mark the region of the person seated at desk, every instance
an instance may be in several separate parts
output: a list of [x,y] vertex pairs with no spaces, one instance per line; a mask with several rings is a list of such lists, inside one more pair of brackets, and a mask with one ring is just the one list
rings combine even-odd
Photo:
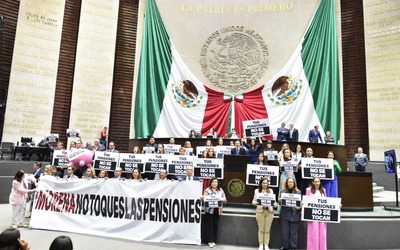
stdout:
[[235,128],[232,128],[230,133],[228,134],[227,138],[232,139],[239,139],[239,136],[236,131]]
[[196,131],[192,129],[193,130],[190,130],[188,138],[201,138],[201,134],[196,132]]
[[214,128],[211,128],[208,134],[207,133],[207,138],[214,138],[214,139],[218,138],[218,134],[215,130]]
[[235,148],[231,149],[231,155],[246,155],[246,153],[245,149],[241,147],[240,142],[241,141],[237,140],[235,142]]

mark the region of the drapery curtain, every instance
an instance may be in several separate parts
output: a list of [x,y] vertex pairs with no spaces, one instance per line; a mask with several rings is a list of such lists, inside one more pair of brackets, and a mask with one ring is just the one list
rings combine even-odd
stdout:
[[208,135],[210,128],[214,128],[218,135],[224,137],[225,135],[225,131],[227,130],[230,106],[231,98],[227,99],[224,99],[224,93],[217,91],[211,89],[205,86],[205,88],[208,94],[207,106],[205,111],[202,129],[201,131],[202,135]]
[[338,50],[334,1],[332,0],[322,0],[313,19],[307,32],[304,37],[301,54],[304,66],[304,70],[310,86],[311,91],[313,95],[315,109],[325,131],[330,130],[332,135],[338,140],[340,135],[340,125],[341,121],[340,108],[340,86],[338,56]]
[[[242,121],[249,120],[254,120],[268,118],[267,110],[266,109],[263,98],[262,93],[264,86],[261,87],[243,94],[243,99],[235,97],[234,102],[235,100],[235,128],[238,134],[242,136],[244,131]],[[272,135],[271,138],[267,138],[272,140]]]
[[172,60],[170,45],[170,39],[154,0],[146,1],[146,11],[143,35],[142,46],[139,69],[137,88],[136,92],[134,120],[136,137],[146,137],[154,132],[163,106],[163,101],[169,78]]

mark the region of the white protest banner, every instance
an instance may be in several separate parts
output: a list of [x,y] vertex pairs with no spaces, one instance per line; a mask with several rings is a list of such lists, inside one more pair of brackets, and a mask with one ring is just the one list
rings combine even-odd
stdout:
[[218,208],[223,207],[223,201],[221,196],[219,195],[207,195],[209,196],[204,196],[204,206],[206,209],[209,208]]
[[270,188],[271,187],[278,187],[279,167],[275,166],[249,164],[248,164],[247,163],[246,180],[246,185],[249,185],[258,186],[259,181],[264,177],[268,179]]
[[317,177],[323,180],[323,179],[332,180],[334,179],[333,159],[323,158],[303,158],[301,159],[302,171],[302,177],[305,179],[312,179],[315,177]]
[[119,157],[119,153],[108,152],[102,151],[96,151],[94,159],[94,169],[99,170],[114,171],[116,167],[118,164]]
[[223,159],[205,158],[194,158],[193,161],[194,171],[194,175],[200,178],[213,178],[215,177],[219,179],[223,179],[224,168],[223,165]]
[[158,154],[149,154],[148,156],[148,160],[145,165],[145,173],[160,173],[161,169],[167,169],[167,164],[171,156],[172,155]]
[[139,241],[187,244],[201,244],[201,206],[202,182],[172,182],[150,181],[139,182],[134,180],[102,179],[85,180],[81,179],[67,181],[49,176],[43,176],[38,184],[30,226],[39,229],[67,231],[79,234],[85,234],[133,240]]
[[64,150],[54,150],[53,154],[53,158],[52,165],[55,166],[62,168],[67,168],[69,163],[67,159],[66,158],[68,151]]
[[168,164],[168,174],[175,175],[186,175],[186,166],[193,166],[193,156],[189,156],[171,155]]
[[217,156],[217,158],[223,158],[223,155],[230,155],[231,153],[232,148],[234,148],[234,146],[217,146],[215,152]]
[[256,199],[257,197],[257,201],[258,205],[260,205],[264,207],[273,206],[275,203],[275,195],[272,193],[258,193]]
[[122,170],[122,172],[126,172],[130,173],[134,170],[132,169],[138,168],[142,174],[144,171],[144,166],[148,159],[148,155],[144,154],[136,154],[120,153],[119,158],[119,166]]
[[266,160],[271,161],[276,160],[278,159],[277,155],[278,157],[278,151],[264,151],[264,155]]
[[165,154],[170,154],[174,155],[175,153],[178,154],[179,152],[180,147],[181,149],[181,145],[171,144],[164,144],[164,150]]
[[280,171],[283,172],[297,172],[298,170],[297,165],[298,167],[298,162],[296,161],[284,161],[279,163],[280,167]]
[[295,207],[295,206],[299,207],[301,206],[301,202],[302,196],[301,194],[289,193],[281,193],[281,205],[284,206],[291,207]]
[[315,221],[335,223],[340,223],[340,212],[341,198],[323,197],[309,196],[303,196],[302,217],[302,221]]
[[272,134],[270,132],[269,124],[269,119],[267,118],[265,119],[253,120],[245,121],[241,122],[243,123],[243,128],[245,132],[246,137],[250,137],[266,135]]

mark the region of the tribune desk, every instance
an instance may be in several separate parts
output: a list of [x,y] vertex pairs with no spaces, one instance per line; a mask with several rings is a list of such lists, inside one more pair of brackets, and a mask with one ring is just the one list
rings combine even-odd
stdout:
[[[338,176],[339,190],[339,194],[342,198],[343,209],[369,210],[373,209],[372,178],[372,173],[347,172],[347,156],[346,147],[342,145],[328,144],[320,144],[304,142],[295,142],[273,141],[273,149],[279,151],[283,143],[288,143],[293,152],[297,144],[301,145],[304,152],[309,147],[313,149],[315,157],[322,158],[326,157],[329,150],[333,151],[335,155],[335,159],[340,163],[343,173]],[[243,156],[225,155],[224,160],[224,180],[221,181],[221,185],[227,196],[228,204],[241,204],[246,205],[250,204],[253,198],[255,186],[251,186],[245,185],[246,181],[246,174],[247,164],[252,162],[249,156]],[[190,141],[194,150],[198,146],[204,146],[208,138],[175,138],[175,143],[181,145],[186,141]],[[129,144],[131,153],[134,146],[138,146],[142,149],[149,141],[146,137],[141,139],[131,139]],[[163,143],[168,144],[170,138],[156,138],[156,144]],[[219,139],[211,139],[213,145],[217,145]],[[230,139],[224,139],[224,145],[229,145]],[[229,193],[229,189],[237,193],[233,195]],[[264,140],[263,147],[260,151],[261,153],[266,146]],[[274,193],[277,193],[278,189],[274,189]],[[245,186],[242,191],[242,182]]]
[[20,146],[16,146],[14,149],[14,159],[17,160],[16,156],[18,153],[22,155],[22,154],[27,156],[24,157],[28,157],[30,155],[36,154],[39,160],[40,157],[47,158],[49,157],[49,151],[47,147],[30,147]]

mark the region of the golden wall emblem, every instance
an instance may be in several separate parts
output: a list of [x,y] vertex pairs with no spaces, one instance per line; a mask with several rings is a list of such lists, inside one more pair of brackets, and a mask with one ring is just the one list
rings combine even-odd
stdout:
[[234,197],[239,197],[243,195],[244,194],[246,185],[245,184],[243,181],[237,178],[234,178],[229,181],[227,185],[227,190],[230,195]]

